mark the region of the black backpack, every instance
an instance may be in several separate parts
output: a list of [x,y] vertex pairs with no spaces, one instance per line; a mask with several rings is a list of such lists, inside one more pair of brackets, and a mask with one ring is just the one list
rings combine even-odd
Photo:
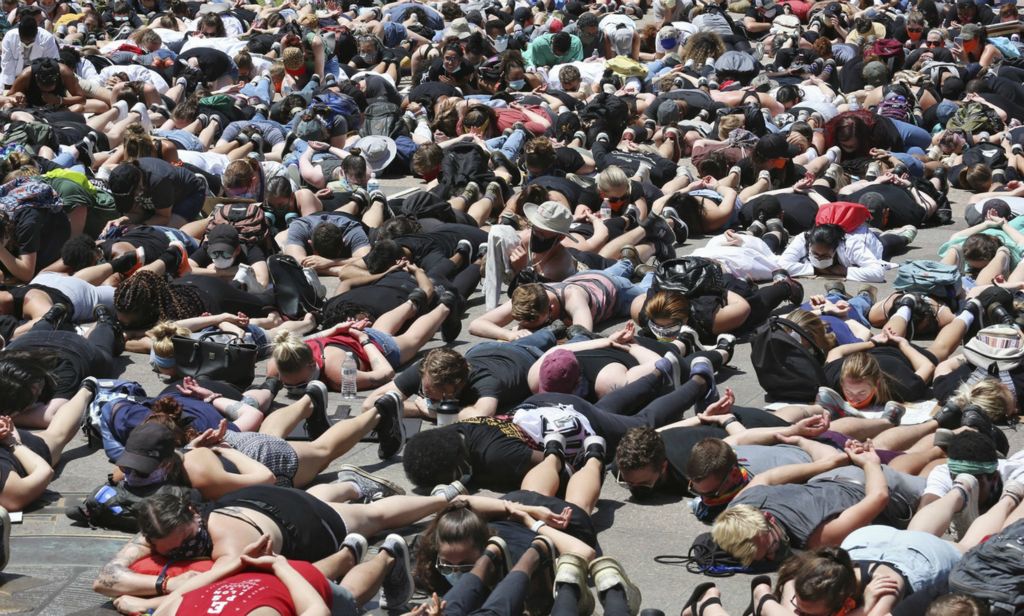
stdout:
[[455,144],[446,149],[442,162],[441,171],[437,181],[444,187],[448,195],[452,195],[463,188],[470,182],[477,182],[481,187],[497,178],[489,167],[489,155],[473,142],[464,142]]
[[379,99],[369,104],[365,110],[363,124],[359,131],[360,137],[371,136],[380,136],[394,139],[408,133],[408,129],[402,119],[401,109],[395,104],[387,100]]
[[611,148],[617,145],[627,125],[629,114],[628,106],[624,100],[602,91],[594,97],[579,113],[581,122],[586,129],[588,141],[592,143],[597,134],[603,132],[608,135]]
[[396,215],[419,219],[429,218],[448,223],[456,223],[455,213],[447,200],[442,199],[432,192],[428,191],[420,191],[392,204],[392,209]]
[[1019,520],[986,541],[967,552],[951,571],[948,578],[950,591],[965,594],[988,603],[992,616],[1008,616],[1024,613],[1024,520]]
[[[772,316],[766,324],[757,329],[751,338],[751,357],[758,381],[765,391],[767,401],[804,402],[810,403],[815,400],[818,389],[827,382],[824,371],[825,353],[817,347],[813,339],[803,328],[786,319]],[[808,342],[813,350],[809,350],[803,346],[786,331],[784,326]]]
[[1005,169],[1009,163],[1003,147],[990,143],[981,143],[970,147],[965,150],[962,155],[962,163],[966,168],[977,164],[984,164],[991,169]]
[[269,273],[274,286],[275,299],[278,307],[284,315],[291,319],[301,318],[305,313],[316,313],[322,308],[322,302],[318,296],[316,291],[306,278],[302,267],[291,255],[275,254],[267,258]]
[[661,555],[654,558],[655,562],[660,564],[685,566],[689,573],[714,577],[728,577],[738,573],[752,574],[769,573],[777,570],[779,563],[771,561],[758,561],[748,567],[743,565],[733,556],[717,545],[709,531],[696,535],[686,556],[670,555]]
[[652,292],[663,290],[678,292],[691,299],[698,297],[710,296],[719,299],[721,304],[725,303],[726,290],[723,270],[717,262],[703,257],[691,256],[685,256],[664,261],[657,268],[652,286]]
[[[112,475],[108,475],[107,481],[92,491],[80,505],[69,505],[65,514],[74,521],[87,524],[92,528],[102,528],[134,533],[139,531],[136,515],[136,509],[141,501],[162,491],[179,488],[171,486],[155,486],[136,488],[128,488],[123,481],[114,483]],[[195,502],[201,501],[194,498]]]

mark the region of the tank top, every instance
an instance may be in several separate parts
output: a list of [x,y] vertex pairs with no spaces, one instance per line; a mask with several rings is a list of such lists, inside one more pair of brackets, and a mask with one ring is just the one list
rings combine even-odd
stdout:
[[595,324],[606,320],[613,316],[617,292],[614,284],[608,275],[597,271],[590,271],[573,275],[561,282],[547,283],[543,285],[545,289],[555,294],[564,312],[565,304],[565,291],[572,285],[586,292],[588,305]]
[[370,366],[369,358],[365,350],[355,337],[345,333],[341,333],[326,337],[309,339],[305,341],[307,345],[313,353],[315,363],[322,373],[325,363],[325,349],[329,346],[336,346],[341,347],[348,352],[352,352],[360,366]]

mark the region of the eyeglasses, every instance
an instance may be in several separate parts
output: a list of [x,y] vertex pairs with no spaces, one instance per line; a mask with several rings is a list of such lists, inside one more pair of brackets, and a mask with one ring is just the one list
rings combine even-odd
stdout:
[[209,251],[208,255],[212,258],[226,259],[233,257],[233,251],[222,251],[219,250],[215,251]]
[[630,483],[622,477],[622,472],[620,468],[616,475],[616,481],[620,486],[628,488],[641,488],[652,489],[657,485],[658,477],[647,483]]
[[691,493],[704,497],[718,497],[726,483],[732,474],[732,470],[731,470],[725,474],[717,486],[711,492],[702,492],[696,489],[694,482],[692,480],[688,481],[688,488]]
[[447,563],[441,560],[440,555],[436,561],[435,566],[438,572],[442,575],[454,573],[468,572],[472,570],[475,564],[463,564],[459,565]]

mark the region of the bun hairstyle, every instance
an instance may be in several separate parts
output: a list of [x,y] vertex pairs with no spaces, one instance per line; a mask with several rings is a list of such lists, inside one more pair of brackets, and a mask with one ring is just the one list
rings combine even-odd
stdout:
[[276,363],[279,371],[286,372],[299,370],[314,362],[312,351],[301,338],[288,331],[283,331],[276,334],[273,340],[273,351],[272,356]]
[[825,547],[811,552],[805,552],[789,559],[780,567],[776,590],[779,594],[785,584],[793,580],[797,596],[806,601],[813,602],[824,601],[830,613],[835,613],[853,602],[858,590],[858,585],[852,561],[849,555],[844,549],[837,547]]
[[174,355],[174,349],[172,339],[175,335],[190,337],[191,333],[187,328],[181,327],[170,321],[164,321],[159,323],[151,329],[146,332],[147,337],[151,338],[152,350],[155,355],[165,358],[172,358]]

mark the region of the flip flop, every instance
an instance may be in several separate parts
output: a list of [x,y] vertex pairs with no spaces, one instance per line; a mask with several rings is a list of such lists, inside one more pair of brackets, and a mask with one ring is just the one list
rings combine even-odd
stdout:
[[768,599],[779,600],[771,593],[764,596],[757,602],[756,607],[753,597],[753,593],[757,586],[764,584],[771,586],[771,578],[767,575],[760,575],[755,577],[750,581],[751,599],[750,603],[743,613],[743,616],[755,616],[760,615],[764,604]]

